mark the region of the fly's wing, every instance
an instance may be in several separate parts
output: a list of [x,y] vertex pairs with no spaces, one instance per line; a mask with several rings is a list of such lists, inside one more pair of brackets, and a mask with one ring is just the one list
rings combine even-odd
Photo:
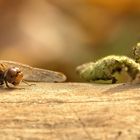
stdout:
[[31,66],[20,63],[14,62],[12,61],[0,60],[0,64],[5,65],[7,67],[16,67],[20,68],[21,72],[22,71],[24,75],[23,79],[27,81],[42,82],[64,82],[66,80],[66,76],[63,74],[62,73],[49,70],[42,69],[36,68],[31,67]]

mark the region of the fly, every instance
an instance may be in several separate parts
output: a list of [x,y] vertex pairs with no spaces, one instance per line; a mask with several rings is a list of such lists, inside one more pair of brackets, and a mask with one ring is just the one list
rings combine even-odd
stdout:
[[3,85],[5,83],[8,88],[10,87],[9,84],[11,84],[15,86],[19,85],[21,81],[25,81],[40,82],[64,82],[66,80],[66,76],[62,73],[49,70],[37,68],[32,67],[28,65],[12,61],[0,60],[0,85]]

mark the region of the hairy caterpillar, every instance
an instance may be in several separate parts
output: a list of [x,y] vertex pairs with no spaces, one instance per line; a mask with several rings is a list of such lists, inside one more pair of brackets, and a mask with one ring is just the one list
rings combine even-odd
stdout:
[[132,59],[126,56],[121,56],[111,55],[106,57],[105,57],[95,62],[92,62],[81,65],[76,68],[77,73],[81,76],[80,77],[86,80],[92,82],[90,81],[103,80],[112,80],[112,83],[116,83],[117,79],[112,75],[117,72],[122,72],[120,71],[125,70],[132,79],[133,80],[135,79],[140,72],[140,64],[136,63],[135,60]]

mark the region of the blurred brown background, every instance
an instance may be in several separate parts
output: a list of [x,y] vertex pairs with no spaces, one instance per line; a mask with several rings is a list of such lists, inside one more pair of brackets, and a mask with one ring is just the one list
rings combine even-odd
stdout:
[[106,55],[113,54],[126,55],[131,56],[131,50],[133,45],[140,40],[140,0],[121,0],[117,1],[109,0],[0,0],[0,59],[11,60],[29,64],[33,66],[64,72],[68,77],[68,81],[81,81],[78,77],[75,72],[75,68],[76,66],[89,61],[94,61]]

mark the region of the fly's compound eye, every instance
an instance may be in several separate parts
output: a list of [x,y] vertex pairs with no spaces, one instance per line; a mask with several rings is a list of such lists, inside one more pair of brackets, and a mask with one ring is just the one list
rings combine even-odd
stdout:
[[14,85],[18,85],[22,80],[23,78],[23,74],[20,70],[20,69],[16,67],[13,67],[8,69],[5,77],[7,81],[8,82]]

